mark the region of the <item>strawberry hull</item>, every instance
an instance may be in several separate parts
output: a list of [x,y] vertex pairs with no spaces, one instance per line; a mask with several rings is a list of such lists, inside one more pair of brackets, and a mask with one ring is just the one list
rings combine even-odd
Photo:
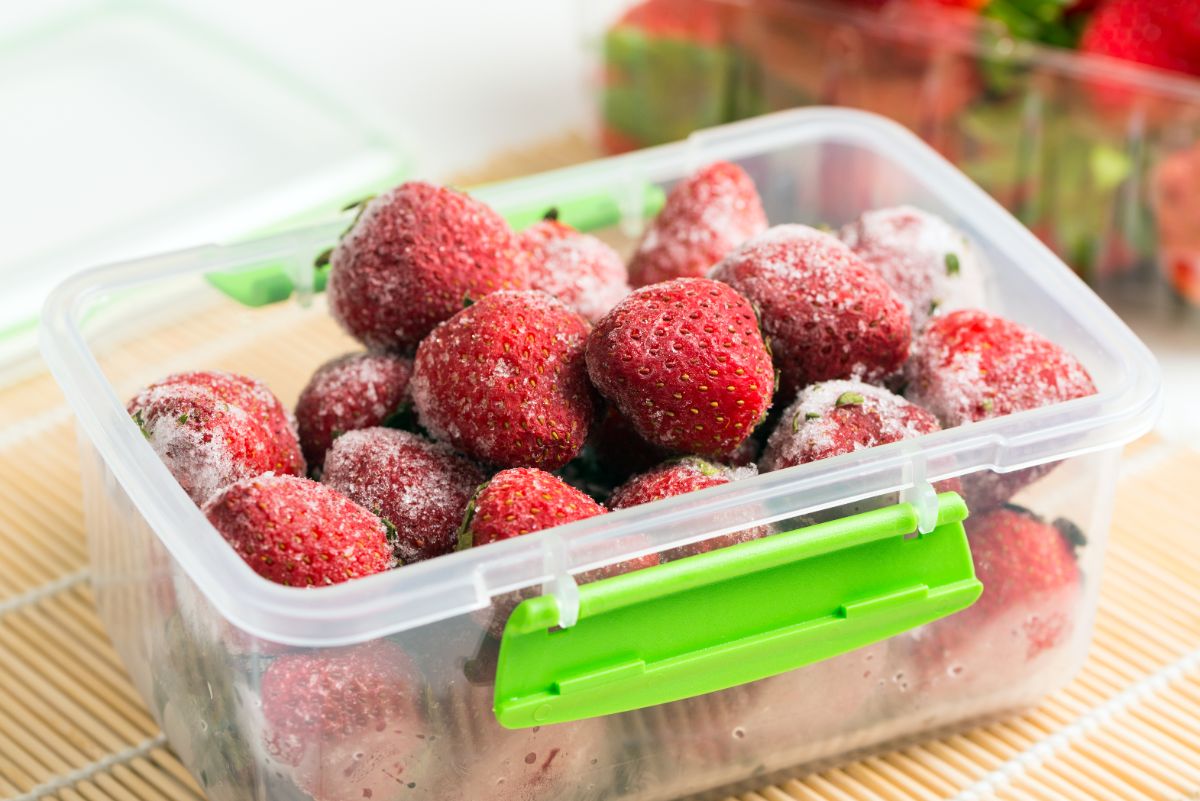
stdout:
[[[730,160],[754,179],[769,223],[841,228],[873,209],[910,205],[938,215],[967,238],[989,274],[983,308],[1022,325],[1074,355],[1094,382],[1096,393],[863,447],[670,497],[591,515],[319,589],[279,585],[256,574],[220,537],[116,399],[129,396],[145,376],[129,374],[169,308],[176,363],[253,373],[289,402],[321,364],[355,347],[328,319],[323,299],[248,309],[211,287],[205,273],[274,264],[311,264],[347,227],[342,218],[259,241],[151,258],[88,272],[56,291],[44,313],[44,355],[79,419],[82,478],[94,591],[99,613],[136,688],[211,801],[363,797],[428,801],[459,797],[567,801],[659,801],[759,782],[770,771],[796,768],[1021,708],[1069,682],[1088,650],[1122,447],[1151,428],[1162,396],[1157,366],[1138,338],[1033,235],[912,134],[870,114],[829,109],[784,113],[705,133],[690,142],[487,187],[472,193],[506,217],[598,203],[589,229],[628,259],[648,221],[639,202],[649,187],[661,196],[701,165]],[[906,537],[931,519],[930,495],[954,481],[965,487],[1016,475],[1022,478],[1010,501],[1043,521],[1071,520],[1073,583],[1006,597],[982,548],[975,573],[999,604],[976,629],[990,637],[918,649],[913,644],[976,607],[912,628],[973,600],[909,616],[913,585],[975,589],[974,580],[955,572],[951,583],[929,549],[955,543],[956,570],[968,570],[982,508],[971,509],[970,536],[955,528],[963,506],[948,495],[935,507],[947,518],[928,535]],[[773,632],[810,631],[825,626],[822,637],[772,651]],[[558,692],[503,688],[545,669]],[[900,623],[868,632],[845,627],[882,610]],[[664,679],[676,666],[699,659],[706,669],[686,677],[705,686]],[[810,523],[881,506],[889,508],[814,530]],[[1010,645],[1012,631],[1033,631],[1040,651]],[[905,583],[880,585],[878,576],[899,563]],[[617,711],[557,707],[584,697]],[[750,640],[769,644],[751,656],[727,650]],[[703,646],[674,656],[685,635]],[[774,662],[800,652],[808,665]],[[563,653],[580,659],[558,670]],[[215,345],[213,319],[225,333]]]

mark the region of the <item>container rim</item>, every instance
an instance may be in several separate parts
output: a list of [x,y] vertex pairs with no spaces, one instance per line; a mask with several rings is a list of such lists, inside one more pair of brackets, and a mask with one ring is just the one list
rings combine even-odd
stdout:
[[1095,396],[945,430],[934,434],[771,473],[419,563],[398,570],[314,591],[277,585],[257,575],[224,542],[144,440],[88,346],[81,324],[90,305],[111,293],[170,278],[226,269],[254,260],[277,258],[305,247],[315,253],[338,235],[345,222],[333,221],[247,243],[224,246],[209,245],[160,256],[98,267],[70,277],[46,300],[39,333],[43,355],[86,434],[151,529],[215,609],[233,625],[266,640],[296,646],[326,647],[361,642],[489,606],[492,596],[545,582],[564,571],[574,573],[712,536],[981,469],[1008,471],[1123,445],[1150,430],[1161,402],[1161,382],[1155,358],[1119,318],[1031,233],[951,165],[904,127],[867,112],[816,107],[783,112],[699,132],[685,141],[481,188],[475,195],[499,207],[542,201],[560,191],[676,178],[708,159],[735,159],[836,136],[931,177],[964,220],[985,221],[997,247],[1042,290],[1061,300],[1064,312],[1101,344],[1122,374]]

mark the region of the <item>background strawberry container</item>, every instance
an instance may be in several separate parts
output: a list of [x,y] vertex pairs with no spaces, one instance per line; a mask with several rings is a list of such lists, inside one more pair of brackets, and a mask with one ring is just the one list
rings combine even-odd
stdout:
[[1123,313],[1148,308],[1160,315],[1172,311],[1194,322],[1200,299],[1200,134],[1200,79],[1013,39],[991,21],[929,3],[924,10],[896,2],[880,11],[822,0],[653,0],[645,4],[616,0],[586,0],[588,38],[603,63],[598,75],[602,140],[609,151],[620,151],[679,139],[695,129],[795,106],[838,105],[874,111],[903,123],[944,154],[1018,217]]
[[[989,307],[1042,332],[1081,358],[1096,382],[1098,395],[790,469],[404,567],[396,571],[311,592],[272,584],[255,575],[222,540],[170,475],[124,412],[122,400],[154,377],[138,370],[149,354],[170,354],[176,368],[222,368],[258,375],[290,403],[317,364],[353,346],[326,315],[311,264],[345,227],[344,218],[251,243],[208,247],[93,270],[62,285],[46,305],[43,351],[79,419],[86,515],[99,610],[137,686],[181,756],[214,799],[359,798],[665,799],[745,780],[942,726],[962,723],[1031,703],[1072,676],[1087,649],[1121,446],[1151,426],[1160,396],[1157,366],[1137,338],[1030,233],[926,146],[898,125],[857,112],[822,109],[782,113],[697,134],[685,142],[481,189],[476,193],[520,225],[556,205],[568,221],[599,232],[626,249],[672,182],[714,159],[736,160],[755,177],[771,221],[843,224],[865,209],[906,202],[940,213],[970,236],[990,265]],[[871,498],[912,501],[891,520],[931,523],[927,483],[955,475],[1015,470],[1050,462],[1058,466],[1013,499],[1047,521],[1069,520],[1084,536],[1076,551],[1081,578],[1066,591],[1035,592],[974,626],[976,643],[949,660],[928,657],[931,627],[906,632],[779,675],[666,704],[550,725],[504,729],[493,714],[493,681],[501,659],[479,620],[497,599],[517,589],[546,590],[560,612],[571,605],[573,573],[754,525],[793,530],[812,513]],[[879,565],[843,549],[848,580],[869,581]],[[847,644],[810,637],[806,649],[837,654]],[[608,701],[645,689],[619,675]],[[893,538],[895,547],[930,548],[946,540]],[[1045,648],[1029,644],[1049,619],[1055,633]],[[697,604],[719,597],[716,584],[695,590]],[[802,542],[804,534],[748,543]],[[662,633],[690,626],[686,613]],[[300,302],[267,302],[292,293]],[[751,624],[762,610],[744,607]]]

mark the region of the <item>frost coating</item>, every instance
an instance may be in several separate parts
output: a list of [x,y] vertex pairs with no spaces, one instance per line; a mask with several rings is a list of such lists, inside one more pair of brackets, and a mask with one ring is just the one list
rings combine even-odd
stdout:
[[909,307],[914,330],[920,330],[933,315],[961,308],[984,306],[986,270],[980,255],[967,236],[936,215],[907,205],[865,212],[858,220],[842,228],[840,237],[866,264],[875,269]]

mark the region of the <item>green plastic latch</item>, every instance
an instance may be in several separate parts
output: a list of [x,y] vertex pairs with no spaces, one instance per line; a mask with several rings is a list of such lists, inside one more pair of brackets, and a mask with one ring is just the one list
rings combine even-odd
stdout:
[[502,637],[495,681],[494,711],[501,726],[522,728],[617,713],[704,694],[768,677],[856,649],[968,607],[983,591],[975,575],[963,524],[968,508],[956,493],[939,494],[937,527],[929,534],[917,536],[918,514],[912,505],[904,503],[732,546],[580,586],[577,623],[560,629],[558,599],[549,594],[526,600],[511,614]]
[[[622,217],[622,207],[616,194],[606,192],[564,199],[556,205],[542,204],[507,210],[504,215],[514,229],[520,230],[544,218],[551,209],[555,210],[558,219],[581,231],[588,232],[610,227],[619,223]],[[279,264],[267,263],[206,274],[207,280],[224,294],[246,306],[259,307],[286,300],[292,295],[295,286],[289,271]],[[646,184],[641,193],[639,213],[645,218],[655,216],[665,202],[665,192],[655,184]],[[326,265],[314,268],[312,291],[318,293],[325,290],[329,269]]]

